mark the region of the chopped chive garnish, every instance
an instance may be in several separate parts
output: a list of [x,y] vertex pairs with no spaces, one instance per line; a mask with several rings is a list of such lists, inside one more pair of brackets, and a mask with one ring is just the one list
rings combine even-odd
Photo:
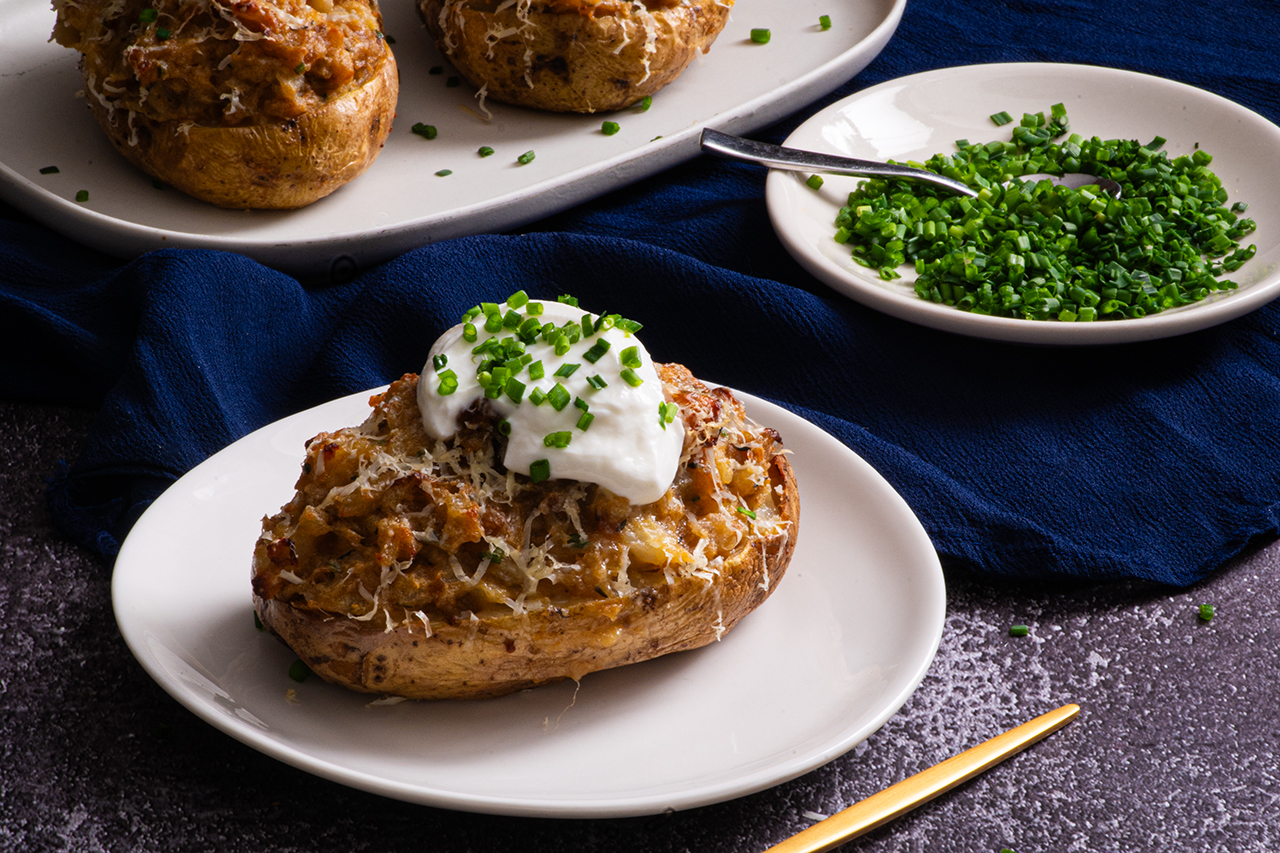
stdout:
[[542,302],[530,301],[525,308],[526,314],[532,316],[542,316],[544,309]]
[[299,63],[294,70],[296,74],[300,75],[304,74],[306,68],[305,63]]
[[588,384],[595,389],[600,390],[608,386],[605,379],[598,374],[588,377],[587,380]]
[[568,447],[572,438],[571,432],[567,431],[557,431],[547,434],[544,438],[544,446],[549,447],[562,449]]
[[308,665],[300,659],[296,659],[290,666],[288,672],[289,678],[299,683],[303,682],[310,676],[312,671]]
[[619,355],[619,360],[625,367],[634,368],[638,368],[642,366],[641,360],[638,354],[638,346],[632,346],[623,349]]
[[535,153],[532,149],[520,154],[516,161],[521,165],[526,165],[535,159]]
[[511,436],[512,426],[509,420],[504,419],[498,423],[498,431],[502,436]]
[[586,431],[589,427],[595,416],[591,413],[584,411],[580,416],[576,424],[577,428],[582,431]]
[[605,121],[602,123],[601,132],[605,135],[610,136],[619,132],[621,126],[617,123],[612,121]]
[[1012,123],[1014,119],[1007,111],[1003,111],[993,114],[989,117],[992,122],[998,126],[1003,126]]
[[448,365],[448,361],[447,354],[439,353],[432,356],[433,369],[438,372]]
[[439,177],[446,177],[454,173],[449,169],[442,169],[435,172],[435,175]]
[[504,390],[509,399],[518,404],[522,401],[525,390],[527,386],[517,378],[511,377],[506,383]]
[[548,459],[541,459],[535,461],[530,464],[529,475],[531,480],[536,483],[545,481],[550,478],[550,464]]
[[78,190],[75,196],[75,202],[87,202],[89,199],[89,194],[87,190]]
[[1198,618],[1206,622],[1212,620],[1216,614],[1215,606],[1211,604],[1201,604],[1198,608]]
[[750,32],[750,39],[753,43],[760,44],[767,44],[771,38],[771,33],[769,29],[765,28],[753,28]]
[[643,380],[631,367],[626,367],[621,372],[621,377],[630,387],[637,387],[643,384]]
[[1010,635],[1017,637],[1027,636],[1030,630],[1028,625],[1023,624],[1012,625],[1010,629]]
[[753,520],[757,518],[756,512],[744,506],[740,506],[736,508],[737,512]]
[[815,174],[810,176],[806,181],[806,185],[812,189],[816,190],[822,187],[824,183],[823,177]]
[[158,27],[155,32],[157,39],[163,41],[169,39],[172,35],[170,30]]
[[832,27],[830,16],[826,15],[822,15],[819,19],[819,25],[822,30],[828,30]]
[[56,166],[48,166],[40,169],[39,173],[43,175],[53,174],[57,174],[61,170]]
[[568,378],[581,366],[580,363],[565,363],[552,374],[557,377]]
[[415,134],[421,136],[426,139],[431,140],[435,139],[438,135],[437,127],[420,122],[413,124],[410,130]]
[[535,380],[542,379],[545,374],[545,369],[542,361],[538,360],[531,363],[528,367],[528,374],[531,380]]
[[535,405],[540,405],[547,398],[547,394],[541,390],[543,389],[536,387],[529,393],[529,401]]
[[505,557],[505,553],[502,549],[494,548],[482,554],[482,559],[492,563],[497,563],[502,561]]
[[486,146],[481,146],[477,152],[480,157],[486,157],[490,156],[496,152],[492,147]]
[[478,339],[478,332],[476,326],[469,322],[464,324],[463,329],[463,337],[465,341],[473,343]]
[[679,408],[674,403],[670,403],[663,401],[658,407],[659,424],[665,430],[667,424],[672,423]]
[[158,18],[158,10],[151,8],[141,10],[138,16],[139,21],[143,23],[154,23]]
[[653,99],[649,94],[640,99],[637,105],[638,110],[642,112],[649,110],[652,105]]
[[569,305],[572,307],[579,307],[578,299],[576,297],[566,294],[557,296],[556,302]]
[[589,410],[589,404],[580,397],[575,397],[573,402],[575,407],[580,409],[584,412]]

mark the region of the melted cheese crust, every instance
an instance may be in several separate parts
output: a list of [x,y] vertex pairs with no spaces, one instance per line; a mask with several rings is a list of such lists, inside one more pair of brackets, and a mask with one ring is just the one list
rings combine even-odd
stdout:
[[675,481],[659,501],[637,507],[601,487],[568,480],[533,481],[502,468],[496,418],[483,407],[464,412],[460,433],[439,441],[423,431],[416,400],[417,375],[407,375],[370,401],[374,409],[364,424],[311,439],[295,496],[278,514],[265,519],[254,557],[254,592],[261,599],[276,599],[302,611],[365,622],[388,631],[404,626],[419,627],[429,636],[433,625],[459,625],[481,618],[568,607],[583,601],[622,600],[681,578],[700,578],[711,584],[724,564],[747,549],[788,538],[792,521],[782,516],[783,486],[773,461],[784,452],[777,432],[752,423],[729,390],[707,388],[680,365],[658,365],[668,400],[678,403],[688,429]]

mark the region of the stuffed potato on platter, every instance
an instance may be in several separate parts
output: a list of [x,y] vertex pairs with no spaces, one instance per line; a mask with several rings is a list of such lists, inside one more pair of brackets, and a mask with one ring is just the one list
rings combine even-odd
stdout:
[[399,88],[395,59],[385,41],[377,0],[53,0],[57,16],[53,37],[59,44],[80,51],[85,99],[117,151],[149,174],[197,198],[222,207],[284,209],[301,207],[327,195],[364,172],[375,160],[391,129]]
[[595,112],[621,109],[653,94],[677,78],[698,54],[707,52],[727,21],[733,0],[418,0],[419,13],[440,49],[466,79],[487,97],[509,104],[559,112]]

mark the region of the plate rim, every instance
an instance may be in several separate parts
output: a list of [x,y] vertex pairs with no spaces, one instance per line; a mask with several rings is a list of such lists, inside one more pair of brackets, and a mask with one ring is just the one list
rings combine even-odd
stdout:
[[[928,653],[920,657],[898,682],[901,686],[875,705],[875,713],[803,755],[769,763],[767,767],[711,785],[704,785],[678,796],[669,792],[594,800],[589,797],[554,801],[483,795],[409,784],[355,769],[311,753],[218,710],[175,677],[147,649],[148,630],[134,623],[125,591],[133,568],[132,551],[139,547],[132,531],[123,544],[112,576],[111,593],[113,612],[127,647],[152,680],[190,712],[219,731],[283,763],[337,783],[407,802],[466,811],[517,816],[563,818],[606,818],[640,816],[705,806],[745,796],[777,785],[811,771],[844,754],[882,727],[918,689],[936,656],[945,626],[946,588],[940,560],[925,529],[903,498],[866,460],[816,424],[774,402],[743,392],[734,391],[748,408],[768,419],[790,418],[807,425],[818,440],[844,450],[850,463],[862,470],[872,484],[895,504],[892,510],[906,522],[902,541],[924,561],[918,574],[921,622],[933,627],[926,638]],[[180,478],[147,509],[135,528],[145,534],[144,520],[155,506],[183,500],[177,487],[187,478],[189,485],[218,464],[215,458],[237,446],[236,441]],[[239,440],[282,428],[288,421],[309,419],[328,407],[354,402],[380,389],[370,389],[332,400],[259,428]]]
[[[1156,340],[1186,334],[1219,325],[1253,311],[1280,297],[1280,271],[1245,289],[1225,293],[1222,297],[1142,318],[1086,323],[1060,323],[972,314],[879,287],[868,277],[860,276],[810,248],[789,213],[791,192],[804,176],[772,169],[766,180],[766,205],[772,227],[789,254],[807,271],[845,297],[890,316],[928,328],[974,338],[1013,343],[1058,346],[1088,346]],[[789,145],[824,124],[847,105],[889,89],[922,84],[944,77],[954,82],[958,75],[998,72],[1002,70],[1049,71],[1135,80],[1191,93],[1231,109],[1274,137],[1280,151],[1280,127],[1260,114],[1228,98],[1199,87],[1144,72],[1078,63],[1028,62],[977,63],[933,69],[885,81],[852,94],[824,108],[794,130],[782,144]]]

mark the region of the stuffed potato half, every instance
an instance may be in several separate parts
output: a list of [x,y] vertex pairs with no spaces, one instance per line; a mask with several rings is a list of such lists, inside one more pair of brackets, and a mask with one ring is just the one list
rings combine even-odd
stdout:
[[418,0],[419,13],[438,45],[465,78],[486,96],[505,103],[558,112],[594,112],[620,109],[654,93],[677,78],[699,52],[707,52],[727,21],[733,0]]
[[53,39],[80,52],[85,97],[98,123],[119,153],[144,171],[194,197],[227,208],[289,209],[308,205],[363,173],[375,160],[391,129],[398,93],[397,65],[383,35],[377,0],[53,0],[57,15]]
[[311,441],[295,497],[280,513],[265,520],[253,560],[253,592],[259,619],[323,678],[359,691],[431,699],[490,697],[700,646],[718,639],[769,596],[783,577],[799,532],[798,487],[776,432],[752,423],[730,391],[707,388],[679,365],[659,365],[665,393],[679,405],[686,428],[676,480],[659,501],[638,507],[598,486],[566,480],[533,481],[496,467],[500,430],[483,408],[471,411],[458,436],[442,441],[426,436],[415,403],[417,377],[409,374],[373,400],[373,412],[362,426],[319,435]]

